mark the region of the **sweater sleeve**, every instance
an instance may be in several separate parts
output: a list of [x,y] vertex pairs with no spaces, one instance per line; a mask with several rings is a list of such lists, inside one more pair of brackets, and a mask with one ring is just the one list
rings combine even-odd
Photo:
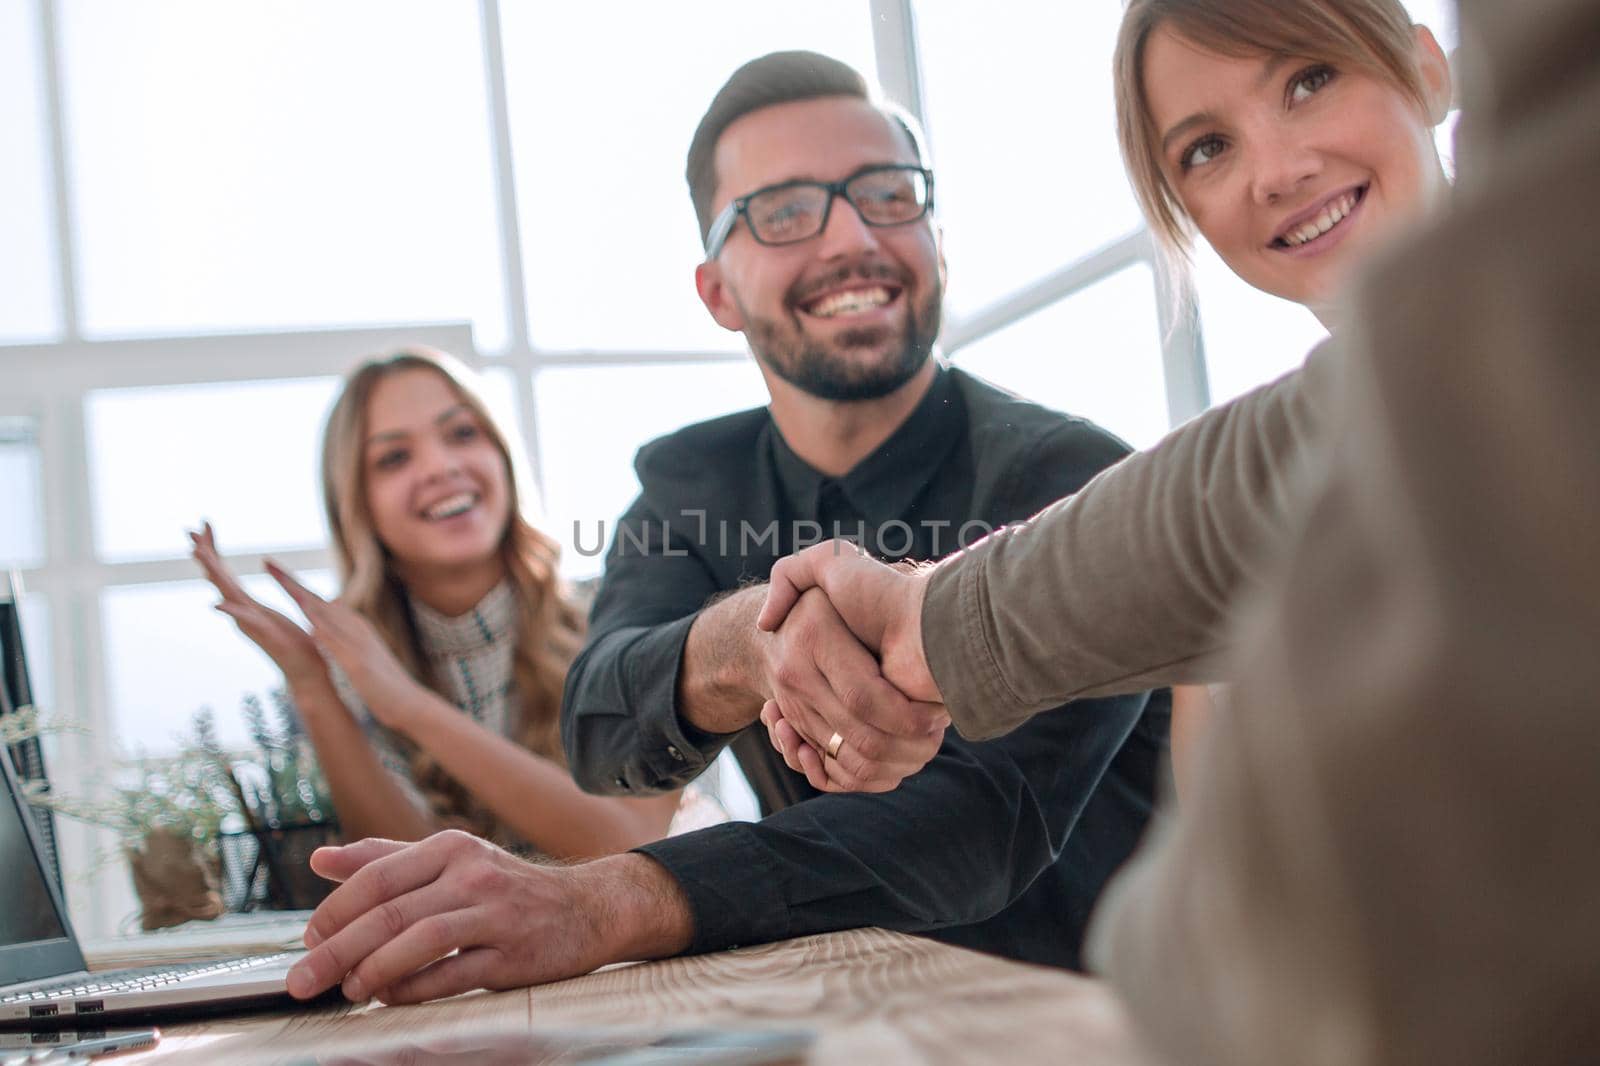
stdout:
[[1286,538],[1289,508],[1309,444],[1317,435],[1330,354],[1326,345],[1313,352],[1302,369],[1188,422],[1151,449],[1131,456],[1028,521],[999,531],[933,569],[921,616],[925,653],[957,728],[967,737],[984,738],[1007,732],[1032,715],[1080,697],[1131,692],[1167,684],[1217,680],[1215,657],[1221,649],[1232,608],[1276,556]]
[[1329,417],[1329,456],[1265,595],[1241,624],[1236,689],[1201,749],[1197,787],[1109,894],[1095,925],[1093,952],[1161,1060],[1203,1066],[1454,1064],[1539,1066],[1594,1061],[1600,1042],[1600,911],[1593,904],[1600,873],[1600,595],[1600,383],[1598,263],[1583,235],[1600,228],[1593,176],[1600,167],[1600,49],[1600,9],[1590,0],[1472,6],[1495,90],[1521,89],[1482,113],[1503,124],[1504,167],[1476,157],[1450,213],[1370,267],[1341,338],[1343,379]]

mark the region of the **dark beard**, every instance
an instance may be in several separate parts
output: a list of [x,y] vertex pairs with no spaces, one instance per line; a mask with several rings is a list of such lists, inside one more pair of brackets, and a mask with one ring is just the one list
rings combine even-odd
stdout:
[[937,290],[922,309],[913,308],[908,318],[903,344],[875,365],[855,366],[834,351],[878,345],[886,338],[884,329],[849,330],[839,335],[832,349],[809,343],[803,337],[798,347],[785,349],[779,339],[776,324],[765,320],[753,320],[748,340],[757,359],[781,379],[809,395],[831,402],[856,402],[874,400],[891,394],[915,376],[930,357],[940,322],[941,298]]

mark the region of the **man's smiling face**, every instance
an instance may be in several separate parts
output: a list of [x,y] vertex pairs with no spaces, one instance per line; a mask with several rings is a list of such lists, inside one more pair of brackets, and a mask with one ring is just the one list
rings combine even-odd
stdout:
[[[776,246],[758,244],[741,218],[715,261],[702,265],[698,279],[702,298],[720,325],[744,332],[756,358],[773,374],[809,394],[838,402],[886,396],[910,379],[927,360],[939,327],[944,270],[938,236],[929,217],[898,226],[870,227],[842,197],[834,201],[824,232],[792,244]],[[718,213],[734,199],[791,180],[836,182],[874,165],[919,163],[911,140],[897,122],[864,99],[840,96],[786,103],[753,111],[728,125],[715,149],[717,189],[712,210]]]

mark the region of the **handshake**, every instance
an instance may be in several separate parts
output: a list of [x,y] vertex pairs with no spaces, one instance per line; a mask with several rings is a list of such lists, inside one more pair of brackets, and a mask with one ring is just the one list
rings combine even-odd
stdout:
[[930,567],[879,563],[850,541],[831,539],[777,562],[755,625],[765,636],[765,702],[759,715],[773,745],[791,768],[805,775],[813,787],[825,792],[888,792],[925,765],[939,749],[950,720],[923,651],[921,613]]

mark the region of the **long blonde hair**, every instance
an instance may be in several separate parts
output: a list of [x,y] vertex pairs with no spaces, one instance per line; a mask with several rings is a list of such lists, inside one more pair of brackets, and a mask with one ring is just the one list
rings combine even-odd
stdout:
[[1159,132],[1155,127],[1143,81],[1143,58],[1150,35],[1161,25],[1204,49],[1228,56],[1305,56],[1367,73],[1401,89],[1426,109],[1426,92],[1416,56],[1412,21],[1399,0],[1128,0],[1120,28],[1113,62],[1114,88],[1119,144],[1136,197],[1162,249],[1180,262],[1186,259],[1194,227],[1162,168]]
[[[483,401],[470,370],[445,352],[418,346],[365,361],[350,372],[328,419],[321,453],[324,505],[339,568],[342,601],[369,619],[408,671],[430,689],[445,693],[423,652],[404,586],[392,564],[392,555],[378,538],[368,504],[363,450],[370,397],[379,382],[396,373],[421,369],[440,375],[477,419],[507,465],[510,487],[510,516],[500,548],[518,607],[513,673],[520,715],[513,737],[526,748],[564,766],[559,719],[565,674],[581,643],[585,620],[558,578],[559,542],[530,523],[521,510],[528,491],[521,458]],[[411,759],[412,777],[442,821],[493,836],[496,821],[425,752],[417,749]]]

